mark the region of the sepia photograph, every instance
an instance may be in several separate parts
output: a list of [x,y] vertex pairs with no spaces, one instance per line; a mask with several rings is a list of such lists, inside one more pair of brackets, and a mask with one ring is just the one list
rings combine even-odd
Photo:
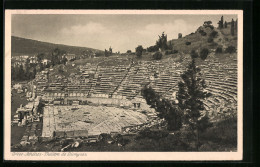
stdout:
[[242,160],[243,124],[243,11],[235,10],[185,10],[181,11],[173,10],[6,10],[5,23],[5,47],[4,142],[5,160],[21,160],[25,158],[29,160],[187,160]]

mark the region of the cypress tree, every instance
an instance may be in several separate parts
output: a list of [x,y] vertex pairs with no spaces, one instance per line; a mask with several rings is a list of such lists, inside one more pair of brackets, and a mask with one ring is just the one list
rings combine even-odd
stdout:
[[232,18],[231,25],[231,35],[234,36],[234,28],[235,24],[233,19]]
[[224,23],[223,19],[223,15],[221,18],[221,28],[223,28],[223,21]]
[[227,28],[227,22],[225,20],[224,27],[225,28]]
[[199,139],[199,136],[200,132],[204,131],[210,124],[209,120],[206,115],[202,116],[201,112],[205,109],[204,107],[203,100],[209,96],[209,94],[203,90],[206,88],[205,80],[202,77],[200,72],[200,68],[196,67],[195,58],[192,57],[192,60],[187,69],[181,76],[182,80],[178,84],[179,88],[177,100],[179,101],[179,106],[181,110],[182,110],[184,114],[184,119],[183,117],[184,122],[189,128],[196,138],[196,147],[198,151],[200,143]]

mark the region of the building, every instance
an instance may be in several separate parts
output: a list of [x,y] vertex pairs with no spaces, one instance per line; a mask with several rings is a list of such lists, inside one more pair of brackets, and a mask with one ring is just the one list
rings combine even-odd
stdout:
[[69,61],[76,58],[76,55],[74,54],[67,54],[63,56],[66,57],[67,60]]
[[43,65],[46,65],[51,62],[51,61],[47,59],[43,59],[42,62]]

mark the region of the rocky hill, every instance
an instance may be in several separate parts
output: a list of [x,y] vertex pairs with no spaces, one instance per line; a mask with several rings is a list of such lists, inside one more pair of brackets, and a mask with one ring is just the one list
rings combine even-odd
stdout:
[[211,26],[213,27],[200,26],[195,32],[188,35],[184,37],[177,39],[173,39],[168,41],[168,44],[172,44],[174,49],[184,53],[190,53],[191,50],[197,50],[201,48],[216,49],[217,47],[221,47],[224,49],[228,47],[229,46],[233,46],[237,49],[237,33],[235,33],[233,37],[231,34],[231,28],[229,23],[226,28],[221,29]]

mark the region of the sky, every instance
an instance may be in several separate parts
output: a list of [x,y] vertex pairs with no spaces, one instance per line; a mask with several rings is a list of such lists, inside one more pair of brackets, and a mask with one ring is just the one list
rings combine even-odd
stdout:
[[[119,14],[64,14],[61,15],[57,14],[13,14],[11,22],[11,32],[12,36],[16,36],[31,39],[59,44],[88,47],[102,50],[107,49],[111,46],[113,49],[113,53],[119,51],[123,53],[130,49],[130,50],[134,51],[137,46],[141,45],[145,48],[154,45],[159,36],[164,32],[168,35],[168,39],[175,39],[178,37],[178,33],[182,33],[184,36],[196,31],[199,26],[203,25],[204,21],[212,21],[213,25],[216,26],[222,15],[179,15],[175,14],[167,15],[155,15]],[[231,21],[232,18],[236,19],[237,15],[224,15],[224,21]]]

